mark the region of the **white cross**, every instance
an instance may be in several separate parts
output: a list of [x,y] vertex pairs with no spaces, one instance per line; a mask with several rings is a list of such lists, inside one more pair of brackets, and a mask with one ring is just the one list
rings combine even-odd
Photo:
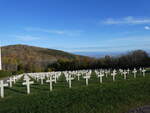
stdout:
[[121,76],[123,74],[123,70],[121,69],[119,69]]
[[86,79],[86,85],[88,85],[88,79],[90,79],[90,78],[89,74],[87,77],[87,75],[82,78]]
[[65,74],[66,79],[67,83],[69,81],[69,77],[68,73]]
[[54,77],[55,83],[57,83],[57,74],[55,74]]
[[39,79],[42,79],[38,76],[35,76],[36,81],[39,82]]
[[52,83],[56,80],[53,80],[51,74],[49,78],[51,79],[45,81],[48,82],[50,85],[50,91],[54,90],[53,89]]
[[144,78],[145,76],[145,74],[146,70],[144,68],[142,71]]
[[139,68],[140,71],[140,75],[142,71],[142,70],[141,66],[140,69]]
[[17,79],[15,75],[13,78],[13,81],[15,84]]
[[25,74],[24,77],[23,81],[24,79],[26,82],[26,80],[31,78],[27,77],[29,76]]
[[97,76],[100,78],[100,83],[102,83],[102,78],[104,75],[105,74],[99,73],[101,74]]
[[118,72],[114,69],[113,72],[114,73]]
[[9,86],[12,87],[12,84],[13,80],[10,76],[8,81],[7,79],[7,82],[9,82]]
[[29,78],[24,79],[27,81],[21,84],[28,86],[27,87],[27,94],[30,94],[30,84],[31,84],[35,83],[32,81],[31,82]]
[[74,78],[70,76],[72,75],[69,75],[68,78],[69,84],[69,88],[71,88],[72,84],[71,86],[71,82]]
[[136,78],[137,69],[136,71],[135,67],[133,71],[134,74],[134,78]]
[[110,72],[106,71],[105,70],[106,77],[108,77],[108,73]]
[[44,76],[41,75],[40,80],[41,78],[41,84],[43,84]]
[[4,98],[4,87],[8,86],[8,84],[4,84],[3,80],[1,80],[0,83],[0,88],[1,92],[0,90],[1,96],[1,98]]
[[113,81],[115,81],[116,72],[114,70],[113,73],[110,74],[113,76]]
[[79,73],[77,74],[78,78],[78,82],[80,79],[81,74]]
[[124,71],[123,74],[124,74],[124,78],[126,81],[126,76],[128,72]]
[[127,71],[128,75],[130,72],[129,68]]

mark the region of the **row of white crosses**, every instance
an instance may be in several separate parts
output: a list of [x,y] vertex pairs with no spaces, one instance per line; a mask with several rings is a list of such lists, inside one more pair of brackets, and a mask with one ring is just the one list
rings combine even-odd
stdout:
[[[96,75],[100,78],[100,83],[102,83],[102,77],[106,76],[107,77],[109,73],[113,78],[113,81],[115,81],[115,78],[117,74],[117,71],[116,72],[115,68],[111,74],[110,70],[95,70]],[[128,68],[127,70],[119,69],[118,72],[121,74],[119,75],[123,75],[125,80],[127,79],[127,75],[131,74],[130,73],[130,71]],[[140,68],[139,71],[144,74],[143,75],[145,78],[145,74],[146,70],[143,68],[144,69]],[[132,72],[134,76],[135,79],[136,77],[136,75],[138,71],[134,68],[134,70]]]
[[[143,76],[144,78],[145,76],[145,72],[147,71],[143,68],[144,69],[140,68],[139,70],[141,74],[142,72]],[[136,71],[135,67],[133,71],[134,75],[134,78],[136,78],[137,69]]]
[[[81,76],[85,79],[85,84],[88,85],[89,83],[89,79],[91,78],[91,74],[93,72],[90,70],[81,70],[79,71],[70,71],[56,72],[40,73],[33,73],[27,74],[32,78],[33,78],[38,81],[40,80],[42,85],[44,82],[42,81],[47,78],[46,82],[49,83],[50,91],[54,90],[53,89],[53,82],[57,83],[57,80],[61,75],[62,72],[65,76],[68,83],[68,87],[71,88],[72,86],[72,80],[74,80],[76,76],[78,81],[79,81]],[[106,70],[100,69],[102,70],[95,70],[95,74],[96,73],[98,78],[99,78],[100,83],[104,82],[103,81],[103,77],[106,76],[106,77],[110,74],[112,77],[113,81],[115,81],[115,78],[117,74],[117,71],[114,69],[111,74],[111,71],[110,70]],[[23,84],[27,86],[27,92],[29,95],[30,91],[30,84],[33,84],[33,81],[28,81],[30,80],[29,77],[26,76],[25,79],[26,82],[24,83]],[[130,72],[130,70],[125,70],[119,69],[119,71],[124,77],[125,80],[127,78],[127,74],[131,73]],[[137,71],[135,68],[133,71],[134,74],[134,78],[136,78],[136,75]],[[145,75],[145,71],[147,71],[143,69],[142,71],[144,76]]]
[[[72,71],[64,72],[66,79],[66,80],[69,84],[69,88],[71,88],[72,84],[71,86],[71,81],[75,79],[74,78],[72,75],[76,75],[78,78],[78,80],[80,80],[80,76],[85,74],[87,76],[83,76],[84,80],[85,78],[86,84],[87,85],[88,85],[88,81],[90,78],[92,70],[91,72],[91,70],[89,71],[86,70],[82,71],[78,72],[80,71]],[[56,84],[57,80],[57,79],[60,75],[58,77],[56,73],[52,72],[48,74],[47,73],[47,78],[50,78],[45,82],[49,82],[50,84],[50,91],[52,91],[52,83],[55,82]],[[100,83],[102,83],[102,76],[103,78],[106,74],[106,78],[110,72],[110,70],[101,70],[101,71],[100,73],[96,73],[98,76],[100,80]],[[127,75],[127,73],[128,75],[130,70],[128,68],[127,72],[125,69],[124,71],[120,69],[121,76],[122,75],[124,75],[124,79],[126,79]],[[113,78],[113,81],[115,81],[115,76],[117,75],[117,71],[115,70],[113,70],[113,72],[111,74]],[[41,84],[43,84],[43,79],[45,79],[45,76],[41,75],[39,76],[41,80]],[[134,69],[133,72],[135,73],[134,76],[136,75],[137,71],[136,73],[136,69]],[[142,71],[145,72],[145,70]],[[53,75],[55,76],[52,76]]]
[[10,88],[13,87],[11,86],[17,82],[15,81],[19,79],[24,75],[16,75],[18,76],[9,77],[7,81],[7,83],[8,83]]
[[12,77],[14,78],[10,77],[9,76],[9,80],[6,81],[9,82],[9,86],[8,83],[4,83],[4,80],[0,80],[0,94],[1,98],[4,98],[4,87],[8,87],[8,86],[12,87],[12,82],[16,83],[16,80],[20,79],[23,75],[18,75],[14,76]]
[[[50,87],[50,91],[54,90],[53,89],[53,82],[57,83],[57,79],[60,77],[62,72],[50,72],[46,73],[32,73],[24,74],[24,79],[23,85],[26,85],[27,89],[27,94],[30,94],[30,85],[34,83],[33,81],[30,81],[31,79],[32,78],[38,81],[40,80],[41,84],[45,83],[44,82],[44,78],[45,79],[47,78],[46,82],[49,83]],[[67,71],[63,72],[69,85],[69,88],[73,87],[72,86],[72,80],[74,80],[77,75],[77,79],[80,80],[81,75],[85,80],[86,85],[90,84],[89,83],[89,78],[90,80],[91,76],[92,71],[90,70],[82,70],[78,71]],[[16,82],[16,80],[20,79],[23,75],[17,75],[12,77],[9,77],[8,81],[7,79],[8,85],[6,82],[5,84],[3,80],[0,81],[0,93],[2,99],[4,96],[4,87],[10,86],[9,87],[11,88]],[[100,69],[102,70],[95,70],[95,72],[97,75],[100,81],[101,84],[103,81],[102,79],[105,75],[106,77],[110,74],[113,78],[113,81],[115,81],[115,76],[117,75],[117,71],[115,70],[113,70],[112,74],[110,70],[104,70]],[[119,71],[124,77],[125,80],[127,78],[127,74],[131,73],[130,72],[130,70],[125,70],[119,69]],[[145,78],[145,74],[146,70],[141,68],[140,67],[139,71],[144,74],[143,75]],[[134,67],[134,70],[131,72],[134,74],[134,78],[136,78],[137,71]]]
[[44,79],[46,79],[46,83],[49,83],[50,91],[54,90],[53,89],[53,82],[57,83],[57,80],[58,78],[61,74],[61,72],[49,72],[45,73],[28,73],[29,76],[34,79],[35,79],[38,83],[40,79],[41,85],[45,84],[44,83]]

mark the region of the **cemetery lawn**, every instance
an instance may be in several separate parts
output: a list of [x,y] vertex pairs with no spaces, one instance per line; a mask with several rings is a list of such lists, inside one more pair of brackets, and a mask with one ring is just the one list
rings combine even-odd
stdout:
[[0,79],[2,79],[8,77],[12,75],[11,72],[5,71],[0,70]]
[[31,85],[31,94],[27,95],[26,92],[26,87],[22,85],[22,80],[18,81],[12,88],[5,88],[5,95],[4,99],[0,99],[0,113],[124,113],[128,111],[130,109],[145,105],[150,105],[150,73],[146,73],[145,79],[142,75],[138,75],[136,79],[133,78],[133,75],[127,77],[127,80],[123,80],[123,76],[117,76],[116,81],[114,82],[112,81],[112,77],[105,78],[104,76],[102,85],[99,83],[99,79],[95,77],[95,76],[94,72],[93,74],[92,72],[93,76],[89,81],[89,86],[85,86],[85,79],[80,78],[82,79],[79,81],[77,81],[77,77],[72,83],[72,88],[68,89],[68,83],[66,82],[65,81],[63,76],[59,79],[57,84],[53,84],[53,88],[54,88],[52,92],[49,91],[49,84],[45,83],[41,86],[40,82],[35,82],[35,84]]

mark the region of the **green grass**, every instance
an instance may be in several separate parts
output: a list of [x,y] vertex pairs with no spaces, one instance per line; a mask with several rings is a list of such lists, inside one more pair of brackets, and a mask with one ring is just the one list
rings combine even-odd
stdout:
[[22,81],[22,80],[18,81],[12,88],[5,88],[5,97],[4,99],[0,99],[0,113],[124,113],[128,111],[129,109],[144,105],[149,105],[150,103],[150,74],[148,73],[147,73],[145,78],[139,74],[136,79],[133,78],[133,74],[132,76],[128,76],[128,80],[123,80],[123,77],[118,75],[115,82],[112,81],[112,77],[109,76],[108,78],[104,77],[103,82],[104,83],[100,85],[98,77],[96,79],[93,72],[93,76],[89,81],[89,86],[85,86],[85,80],[81,78],[81,80],[77,82],[77,77],[72,83],[72,87],[70,90],[68,87],[68,83],[65,82],[63,77],[60,78],[57,84],[54,84],[54,89],[51,93],[49,90],[49,84],[40,85],[40,83],[36,82],[35,83],[35,84],[31,86],[31,94],[29,95],[26,94],[26,87],[21,85]]
[[11,76],[12,75],[11,72],[0,70],[0,79]]

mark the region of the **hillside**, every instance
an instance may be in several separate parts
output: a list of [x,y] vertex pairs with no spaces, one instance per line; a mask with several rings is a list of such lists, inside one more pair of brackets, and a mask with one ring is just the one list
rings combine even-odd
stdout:
[[107,56],[103,58],[97,58],[99,59],[84,56],[76,55],[58,50],[37,47],[24,45],[12,45],[8,46],[2,47],[2,56],[3,70],[14,72],[13,74],[19,73],[26,72],[34,72],[53,71],[73,70],[88,69],[108,68],[133,68],[138,67],[136,68],[143,67],[149,67],[150,65],[149,60],[150,62],[150,58],[146,52],[142,50],[138,50],[132,51],[124,55],[115,57]]
[[50,64],[54,63],[61,59],[62,60],[69,61],[78,59],[89,58],[87,57],[76,55],[69,53],[58,50],[37,47],[25,45],[9,45],[11,46],[6,46],[2,47],[2,55],[3,69],[11,71],[21,70],[38,71],[44,71],[46,67]]

